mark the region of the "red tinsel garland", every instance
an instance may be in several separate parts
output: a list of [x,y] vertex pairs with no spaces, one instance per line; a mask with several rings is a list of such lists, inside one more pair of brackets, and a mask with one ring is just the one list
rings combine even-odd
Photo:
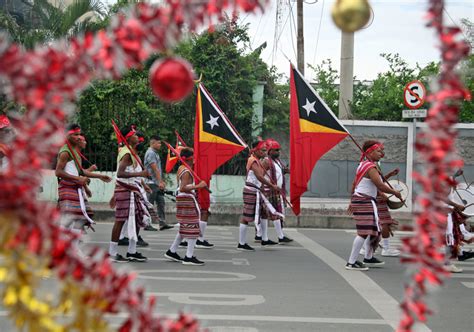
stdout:
[[462,101],[469,98],[469,92],[463,86],[455,71],[455,67],[469,52],[469,46],[465,41],[455,39],[461,31],[458,27],[448,27],[444,25],[443,20],[444,0],[429,0],[428,25],[435,29],[439,38],[442,57],[441,70],[438,80],[438,90],[428,98],[432,105],[425,121],[428,127],[418,135],[416,147],[419,157],[427,164],[423,174],[414,174],[414,177],[421,186],[422,191],[418,196],[417,201],[422,211],[416,216],[416,233],[414,237],[404,239],[404,250],[410,258],[405,258],[401,261],[411,264],[412,272],[411,281],[405,286],[405,297],[401,307],[403,311],[397,332],[411,331],[416,321],[426,322],[426,315],[431,313],[424,301],[427,284],[440,285],[448,274],[443,268],[445,256],[440,250],[445,244],[446,220],[446,208],[442,199],[447,197],[453,181],[451,177],[455,169],[461,167],[463,162],[454,155],[457,133],[453,126],[458,122],[459,106]]
[[84,260],[69,250],[74,235],[59,228],[59,212],[50,205],[34,200],[41,181],[41,169],[46,167],[64,139],[64,127],[66,119],[74,110],[74,101],[92,79],[118,79],[127,69],[138,66],[153,53],[169,48],[180,38],[183,26],[193,31],[199,26],[223,19],[224,9],[252,11],[262,7],[267,0],[205,0],[201,1],[187,0],[168,0],[160,7],[139,3],[126,14],[120,14],[113,19],[110,28],[95,35],[89,34],[67,41],[56,42],[49,46],[40,46],[31,51],[24,51],[18,46],[9,42],[6,35],[0,33],[0,79],[11,99],[25,106],[27,110],[16,126],[18,134],[13,141],[8,152],[9,166],[0,176],[0,211],[14,215],[20,220],[21,224],[13,240],[6,245],[13,247],[24,245],[36,255],[51,258],[51,266],[60,278],[71,277],[84,286],[100,292],[100,297],[109,304],[104,308],[96,308],[104,313],[128,312],[130,316],[123,324],[119,331],[168,331],[197,330],[197,320],[182,314],[177,321],[171,322],[152,315],[155,299],[146,301],[144,289],[134,289],[130,283],[134,276],[115,272],[104,253],[94,252],[91,260]]

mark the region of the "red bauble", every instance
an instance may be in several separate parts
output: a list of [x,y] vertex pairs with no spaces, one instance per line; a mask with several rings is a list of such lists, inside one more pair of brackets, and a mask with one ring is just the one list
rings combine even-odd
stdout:
[[192,92],[194,85],[193,69],[189,62],[181,58],[172,57],[159,60],[154,63],[151,68],[149,78],[152,89],[155,95],[165,102],[177,102],[187,97]]

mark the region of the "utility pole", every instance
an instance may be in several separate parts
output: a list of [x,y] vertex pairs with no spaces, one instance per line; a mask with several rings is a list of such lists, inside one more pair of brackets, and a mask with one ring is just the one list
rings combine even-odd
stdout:
[[303,25],[303,0],[297,0],[297,65],[298,69],[304,77],[305,60],[304,62],[304,39],[303,30],[304,32]]
[[342,32],[341,41],[340,79],[339,100],[339,119],[349,119],[351,113],[350,104],[353,98],[353,73],[354,51],[354,32],[350,33]]

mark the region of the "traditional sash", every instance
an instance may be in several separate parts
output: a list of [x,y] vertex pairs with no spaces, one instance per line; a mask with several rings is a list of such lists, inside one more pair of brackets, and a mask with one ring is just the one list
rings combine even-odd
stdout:
[[357,169],[355,178],[353,184],[352,189],[352,193],[354,193],[355,189],[360,182],[370,169],[375,168],[377,167],[375,163],[371,161],[365,160],[360,163]]

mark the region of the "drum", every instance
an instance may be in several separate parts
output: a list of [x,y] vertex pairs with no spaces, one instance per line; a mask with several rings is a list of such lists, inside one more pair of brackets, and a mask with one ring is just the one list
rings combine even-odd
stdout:
[[407,185],[401,181],[397,179],[392,180],[388,181],[393,188],[394,189],[398,191],[400,191],[403,201],[400,201],[396,196],[392,195],[388,195],[388,199],[387,204],[390,209],[398,209],[405,205],[404,203],[407,199],[409,194],[409,189]]
[[457,203],[462,205],[465,206],[465,210],[461,212],[462,215],[466,217],[470,217],[474,216],[474,195],[472,191],[465,189],[457,189],[452,195],[452,199]]
[[458,182],[456,189],[459,190],[467,190],[471,192],[472,193],[474,193],[474,183],[472,183],[460,182],[459,184]]

